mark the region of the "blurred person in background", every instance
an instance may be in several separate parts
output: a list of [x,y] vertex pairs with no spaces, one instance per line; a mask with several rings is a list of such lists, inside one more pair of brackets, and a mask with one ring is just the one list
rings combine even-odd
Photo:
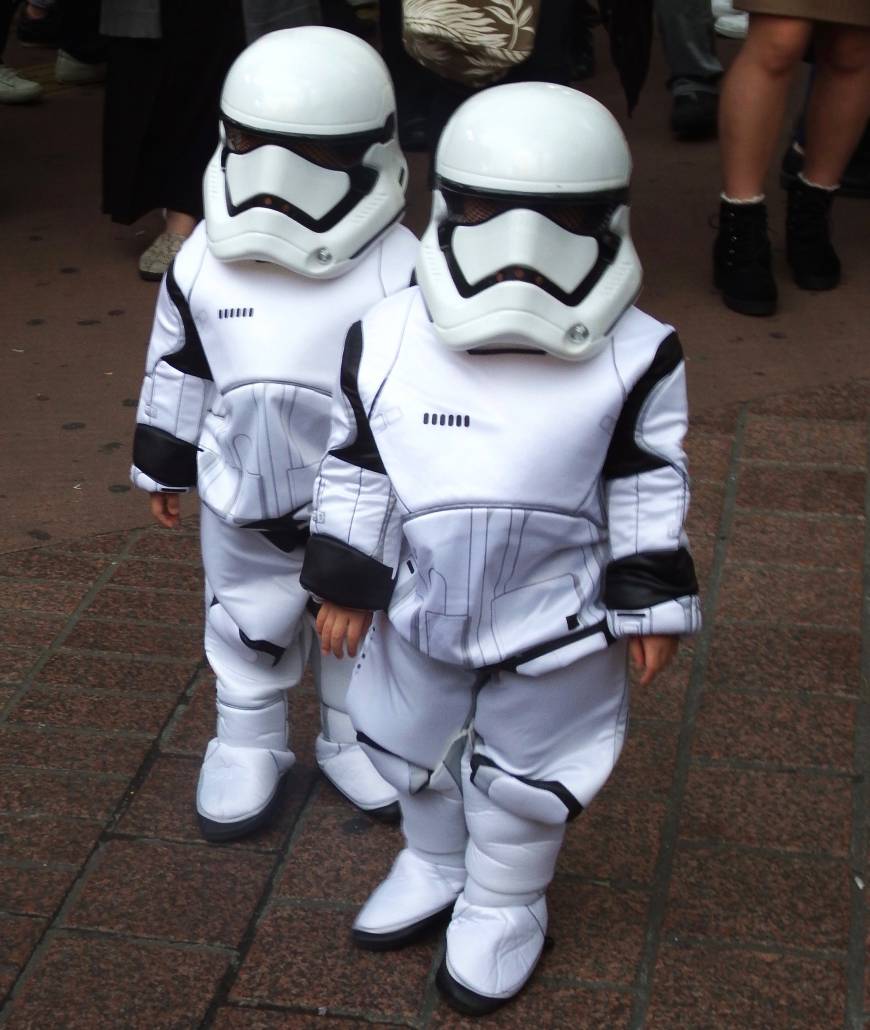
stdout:
[[764,189],[764,180],[777,144],[793,74],[812,42],[815,70],[806,111],[803,165],[789,183],[786,224],[786,254],[795,283],[804,290],[829,290],[839,285],[842,267],[830,239],[830,207],[844,171],[857,146],[870,116],[870,4],[865,0],[736,0],[735,6],[750,12],[748,36],[725,78],[720,115],[723,180],[718,233],[714,246],[714,281],[728,307],[745,315],[771,315],[776,311],[777,289],[772,270]]
[[12,68],[3,63],[2,59],[11,24],[15,6],[12,0],[0,0],[0,103],[10,104],[15,103],[26,103],[39,99],[42,94],[42,88],[40,84],[20,75]]
[[108,38],[108,72],[105,101],[103,147],[103,209],[114,221],[129,225],[156,208],[165,211],[165,226],[139,259],[139,274],[144,279],[158,281],[202,215],[202,176],[217,143],[220,89],[229,67],[246,43],[273,29],[320,22],[318,0],[191,0],[182,4],[164,0],[102,0],[101,32]]

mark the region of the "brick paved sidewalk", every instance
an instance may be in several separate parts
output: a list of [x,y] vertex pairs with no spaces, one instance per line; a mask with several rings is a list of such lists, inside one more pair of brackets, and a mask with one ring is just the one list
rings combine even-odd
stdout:
[[[529,992],[485,1025],[528,1028],[858,1028],[870,1010],[864,963],[870,701],[861,630],[868,634],[865,526],[869,383],[777,398],[694,422],[690,443],[695,492],[690,529],[705,592],[706,629],[671,672],[634,698],[631,736],[618,770],[600,799],[570,830],[550,897],[555,948],[544,956]],[[424,1028],[466,1026],[439,1001],[432,982],[441,948],[437,938],[391,956],[353,950],[347,935],[355,909],[388,868],[399,834],[353,813],[315,773],[312,752],[318,709],[309,683],[291,699],[298,764],[289,777],[279,824],[271,831],[230,846],[205,845],[198,837],[192,810],[198,760],[213,720],[210,680],[201,660],[201,601],[196,537],[189,522],[178,535],[149,528],[0,556],[0,993],[4,1028],[216,1028],[232,1030],[398,1025]]]

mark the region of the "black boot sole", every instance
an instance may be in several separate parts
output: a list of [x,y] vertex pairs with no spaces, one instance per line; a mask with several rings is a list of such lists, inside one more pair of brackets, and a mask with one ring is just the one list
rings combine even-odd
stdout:
[[493,1012],[512,1000],[516,995],[504,998],[493,998],[477,994],[462,985],[452,977],[448,970],[445,957],[438,968],[435,981],[437,987],[451,1008],[464,1015],[475,1017],[483,1016]]
[[758,317],[767,317],[775,314],[777,307],[777,297],[770,300],[753,300],[729,295],[720,284],[718,277],[714,276],[714,287],[721,292],[724,304],[730,309],[741,314]]
[[387,951],[396,950],[414,943],[426,935],[430,930],[441,927],[448,922],[453,910],[454,905],[452,901],[448,906],[405,928],[388,933],[381,934],[355,929],[351,929],[351,936],[354,943],[362,949],[372,951]]
[[223,843],[242,838],[250,835],[264,828],[271,822],[283,794],[283,785],[286,779],[282,776],[273,796],[265,807],[250,817],[231,823],[227,823],[211,820],[197,812],[197,818],[202,838],[211,843]]
[[792,267],[792,276],[795,283],[799,288],[808,291],[828,291],[834,289],[840,284],[841,278],[839,274],[826,275],[817,275],[810,273],[799,273]]

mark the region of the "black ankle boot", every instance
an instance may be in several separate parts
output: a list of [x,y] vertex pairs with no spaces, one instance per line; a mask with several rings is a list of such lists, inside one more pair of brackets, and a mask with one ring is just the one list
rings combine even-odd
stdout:
[[787,258],[797,285],[805,290],[827,290],[835,288],[840,282],[841,266],[830,240],[830,210],[833,199],[833,191],[810,185],[798,176],[789,187],[786,224],[786,238]]
[[736,204],[722,200],[720,208],[719,231],[714,244],[714,284],[722,293],[725,305],[742,314],[762,316],[771,315],[776,311],[777,290],[771,269],[771,252],[767,232],[767,219],[766,206],[763,202]]

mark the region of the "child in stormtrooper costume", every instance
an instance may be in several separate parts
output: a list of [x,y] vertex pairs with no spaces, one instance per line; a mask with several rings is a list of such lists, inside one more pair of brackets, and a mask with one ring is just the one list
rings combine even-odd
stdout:
[[452,912],[437,983],[453,1006],[469,1014],[489,1013],[521,990],[541,956],[547,928],[546,894],[568,821],[584,811],[607,780],[621,751],[627,723],[629,652],[646,684],[675,653],[679,636],[699,630],[697,584],[684,530],[689,490],[682,442],[687,422],[684,364],[676,332],[633,307],[642,275],[628,226],[629,150],[616,121],[596,100],[562,86],[525,82],[486,89],[461,106],[448,124],[437,149],[433,211],[417,263],[418,284],[379,303],[347,335],[330,445],[317,481],[302,583],[325,601],[317,619],[323,651],[359,653],[347,702],[359,740],[377,769],[398,790],[406,847],[354,920],[353,938],[370,950],[400,947]]
[[195,798],[201,829],[207,840],[227,840],[250,832],[269,820],[280,779],[295,762],[287,735],[286,690],[298,683],[310,654],[321,699],[322,729],[316,741],[316,760],[327,778],[356,805],[382,818],[396,817],[395,790],[380,777],[358,744],[344,703],[351,669],[334,659],[321,660],[299,575],[308,527],[314,477],[328,442],[330,398],[348,328],[380,299],[409,285],[418,243],[398,221],[404,209],[407,167],[397,142],[394,90],[384,63],[370,46],[349,33],[316,26],[273,32],[254,42],[231,66],[221,96],[220,143],[204,178],[205,218],[179,253],[161,285],[137,416],[132,481],[151,494],[151,510],[164,526],[178,523],[179,494],[196,487],[201,500],[201,541],[206,584],[205,652],[217,679],[217,731],[206,751]]

